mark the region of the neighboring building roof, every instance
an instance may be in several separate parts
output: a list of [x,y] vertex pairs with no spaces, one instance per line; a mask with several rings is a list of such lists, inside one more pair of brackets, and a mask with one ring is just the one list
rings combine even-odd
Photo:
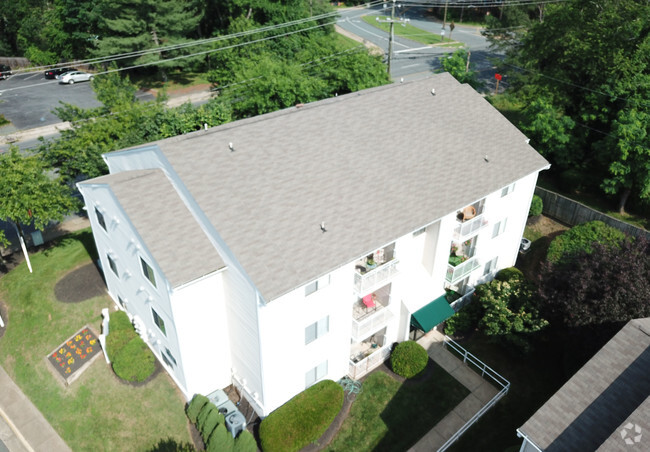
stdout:
[[206,235],[195,220],[162,170],[152,169],[117,173],[82,182],[82,184],[107,184],[158,264],[173,287],[182,285],[221,268],[225,265]]
[[[585,451],[589,450],[622,451],[632,450],[620,433],[628,423],[640,427],[642,435],[641,449],[647,450],[650,443],[650,318],[631,320],[586,364],[531,417],[519,430],[540,449],[546,451]],[[625,436],[632,441],[638,434],[635,427],[626,431]]]

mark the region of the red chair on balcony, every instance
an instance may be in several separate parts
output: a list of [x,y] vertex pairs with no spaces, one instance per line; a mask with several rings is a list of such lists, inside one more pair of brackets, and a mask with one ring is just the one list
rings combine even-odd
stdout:
[[363,304],[366,306],[366,312],[369,312],[371,308],[373,311],[376,310],[375,296],[374,294],[365,295],[362,299]]

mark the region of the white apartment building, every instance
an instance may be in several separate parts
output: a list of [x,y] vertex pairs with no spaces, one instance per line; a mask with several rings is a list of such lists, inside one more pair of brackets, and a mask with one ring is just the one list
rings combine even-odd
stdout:
[[262,417],[320,379],[358,378],[387,359],[392,343],[407,340],[412,329],[428,330],[454,313],[444,294],[450,288],[460,296],[470,293],[475,285],[515,262],[538,173],[549,165],[527,142],[527,138],[470,87],[443,73],[420,81],[380,87],[296,107],[104,155],[111,174],[80,183],[110,295],[134,319],[147,343],[189,400],[195,393],[206,394],[234,383]]

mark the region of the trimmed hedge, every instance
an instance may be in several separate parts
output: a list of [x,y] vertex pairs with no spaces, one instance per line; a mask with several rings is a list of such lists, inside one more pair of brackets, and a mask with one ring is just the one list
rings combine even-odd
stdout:
[[205,441],[209,436],[212,431],[208,431],[206,435],[204,428],[207,422],[208,418],[214,414],[214,413],[218,413],[217,408],[214,404],[208,402],[202,409],[198,416],[196,425],[199,432],[202,436]]
[[113,361],[112,366],[115,373],[124,380],[135,382],[142,382],[152,375],[155,370],[155,358],[152,352],[141,338],[137,335],[118,352]]
[[554,239],[549,246],[547,253],[547,260],[553,263],[559,263],[567,258],[567,257],[580,251],[585,251],[590,254],[592,250],[591,246],[595,241],[605,246],[618,246],[625,238],[625,234],[621,231],[608,225],[601,221],[591,221],[573,227]]
[[542,198],[537,195],[533,195],[530,206],[528,215],[531,216],[536,216],[540,215],[543,211],[543,202]]
[[415,341],[405,341],[396,346],[391,355],[391,366],[393,371],[397,374],[405,378],[411,378],[423,371],[426,367],[429,357],[427,351]]
[[495,279],[500,281],[523,280],[524,278],[522,271],[515,267],[510,267],[499,270],[495,276]]
[[261,422],[259,433],[263,452],[294,452],[319,439],[327,429],[340,411],[343,405],[344,395],[343,388],[332,380],[324,380],[315,384],[296,396],[274,411]]
[[234,452],[257,452],[257,444],[253,435],[249,431],[245,430],[239,434],[235,440],[234,445]]
[[124,347],[127,344],[137,335],[127,315],[124,311],[115,311],[110,314],[109,323],[109,333],[106,339],[106,350],[110,360],[113,361]]
[[234,440],[231,434],[227,430],[224,424],[219,424],[214,430],[210,436],[207,442],[206,447],[206,452],[228,452],[233,451],[234,447]]
[[186,409],[186,413],[190,421],[196,425],[198,416],[206,404],[209,403],[209,399],[207,397],[200,394],[195,394]]

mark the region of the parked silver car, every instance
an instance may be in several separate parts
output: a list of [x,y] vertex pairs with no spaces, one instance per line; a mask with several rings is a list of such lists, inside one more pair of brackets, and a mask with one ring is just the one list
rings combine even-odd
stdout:
[[77,82],[88,81],[92,80],[94,78],[93,75],[82,71],[72,71],[56,76],[60,83],[73,84]]

